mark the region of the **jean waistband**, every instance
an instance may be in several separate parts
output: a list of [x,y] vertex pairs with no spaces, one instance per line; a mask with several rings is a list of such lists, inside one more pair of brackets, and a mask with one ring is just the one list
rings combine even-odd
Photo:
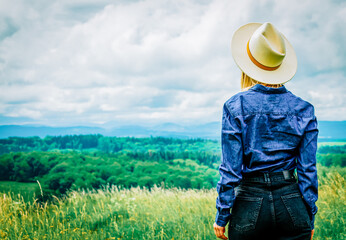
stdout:
[[243,174],[243,178],[242,181],[247,182],[270,182],[286,180],[295,179],[294,170],[284,170],[286,171],[276,172],[265,172],[267,173],[259,172],[247,174]]

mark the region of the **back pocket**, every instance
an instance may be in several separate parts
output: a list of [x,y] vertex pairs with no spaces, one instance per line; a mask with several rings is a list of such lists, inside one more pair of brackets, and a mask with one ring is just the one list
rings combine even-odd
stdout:
[[310,220],[307,209],[303,201],[302,197],[300,193],[292,193],[292,194],[281,196],[281,198],[287,210],[295,228],[302,229],[304,229],[310,227]]
[[230,228],[242,232],[253,230],[255,229],[257,221],[261,207],[263,199],[264,198],[258,197],[251,197],[237,196],[234,205],[232,209],[232,216],[230,224]]

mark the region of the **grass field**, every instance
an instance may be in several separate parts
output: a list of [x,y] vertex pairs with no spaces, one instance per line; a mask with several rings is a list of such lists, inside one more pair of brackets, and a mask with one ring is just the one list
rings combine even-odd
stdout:
[[35,197],[35,192],[39,191],[39,187],[38,183],[26,183],[11,181],[0,181],[0,192],[5,193],[7,193],[11,195],[12,199],[16,200],[24,198],[24,201],[27,202],[31,200]]
[[[52,203],[41,205],[36,202],[26,202],[22,200],[14,199],[8,194],[1,194],[0,201],[0,239],[7,239],[202,239],[216,239],[212,227],[215,216],[215,201],[217,194],[215,189],[205,190],[183,190],[175,188],[168,189],[156,187],[151,190],[135,188],[129,189],[119,189],[115,187],[108,187],[101,190],[70,192],[66,199],[57,199]],[[344,174],[324,169],[323,177],[320,177],[319,199],[318,203],[319,211],[316,218],[314,239],[320,240],[325,239],[341,240],[345,239],[346,199]]]

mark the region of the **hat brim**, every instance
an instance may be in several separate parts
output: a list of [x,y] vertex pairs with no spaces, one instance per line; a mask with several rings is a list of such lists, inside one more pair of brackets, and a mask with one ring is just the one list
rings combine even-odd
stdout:
[[286,55],[280,67],[275,70],[270,71],[262,69],[253,63],[247,53],[247,44],[250,38],[257,28],[261,26],[261,23],[249,23],[239,28],[234,34],[232,39],[231,46],[232,55],[236,63],[241,70],[247,75],[257,81],[269,84],[282,84],[292,79],[295,74],[297,70],[297,58],[294,50],[292,46],[288,41],[282,33],[284,39],[286,48]]

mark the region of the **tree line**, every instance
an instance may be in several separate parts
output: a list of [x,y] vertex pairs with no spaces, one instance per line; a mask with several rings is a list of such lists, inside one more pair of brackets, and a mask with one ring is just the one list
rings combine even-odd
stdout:
[[[208,188],[215,187],[219,179],[218,168],[220,161],[221,148],[218,141],[202,139],[183,139],[156,137],[144,138],[122,137],[107,137],[100,135],[70,135],[57,137],[49,136],[44,138],[34,137],[25,138],[19,137],[13,137],[5,139],[0,139],[0,180],[10,180],[23,182],[40,181],[45,191],[56,195],[65,193],[68,189],[89,188],[99,188],[103,185],[108,184],[120,185],[125,187],[140,186],[151,188],[154,184],[158,185],[163,184],[168,187],[195,188]],[[346,167],[346,145],[340,146],[319,146],[317,154],[317,162],[322,165],[328,167],[336,166],[341,167]]]
[[[221,151],[220,142],[215,140],[210,140],[198,138],[194,139],[185,139],[158,137],[141,138],[127,137],[109,137],[98,134],[91,134],[87,135],[76,135],[54,136],[48,136],[44,138],[34,137],[12,137],[4,139],[0,139],[0,155],[5,153],[16,152],[48,151],[61,150],[74,150],[82,152],[99,151],[112,154],[117,153],[124,153],[135,159],[139,158],[146,159],[150,159],[158,161],[174,159],[191,159],[196,160],[198,164],[203,164],[212,168],[217,169]],[[346,167],[346,145],[334,146],[326,145],[318,147],[317,157],[317,161],[324,166],[337,166]]]
[[106,153],[125,153],[135,158],[147,158],[154,159],[158,161],[172,159],[192,159],[201,164],[216,168],[215,164],[219,159],[219,155],[220,147],[217,141],[197,138],[198,139],[184,139],[157,137],[144,138],[124,137],[107,137],[99,135],[77,135],[55,136],[48,136],[44,138],[34,137],[12,137],[5,139],[0,139],[0,155],[5,153],[16,152],[46,151],[61,150],[75,150],[83,152],[96,151],[100,151]]
[[206,149],[217,151],[216,145],[219,141],[198,138],[184,139],[175,138],[157,137],[138,138],[132,137],[110,137],[97,134],[91,134],[87,135],[76,135],[54,136],[46,136],[45,138],[35,137],[11,137],[4,139],[0,139],[0,154],[11,152],[42,151],[46,151],[54,149],[73,149],[77,150],[94,149],[103,150],[101,151],[114,153],[124,149],[133,150],[137,150],[142,148],[149,149],[164,148],[169,150],[176,149],[185,149],[189,147],[197,149],[202,146]]
[[106,154],[101,152],[90,154],[71,151],[63,153],[59,152],[31,152],[9,153],[0,156],[0,180],[9,180],[25,182],[29,182],[39,180],[45,192],[57,195],[63,194],[69,189],[94,188],[96,189],[108,184],[122,186],[127,188],[138,186],[151,188],[154,184],[169,187],[192,188],[198,189],[205,188],[211,188],[215,186],[218,180],[218,171],[207,166],[199,164],[195,161],[190,159],[171,159],[167,161],[158,161],[151,159],[140,158],[134,159],[131,155],[125,154]]

